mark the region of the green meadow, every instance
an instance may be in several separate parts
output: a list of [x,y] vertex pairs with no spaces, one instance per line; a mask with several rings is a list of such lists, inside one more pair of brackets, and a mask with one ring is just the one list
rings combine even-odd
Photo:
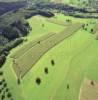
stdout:
[[[52,23],[45,18],[40,16],[36,16],[29,19],[28,21],[31,27],[32,27],[32,31],[30,31],[30,34],[26,37],[27,41],[12,50],[7,58],[7,60],[3,67],[4,72],[4,76],[7,81],[9,87],[15,100],[79,100],[79,95],[81,86],[85,78],[86,78],[97,81],[98,83],[98,56],[97,58],[98,52],[98,40],[95,39],[95,34],[93,34],[89,31],[97,24],[98,20],[94,19],[83,19],[66,16],[65,16],[61,14],[56,14],[55,20],[60,20],[65,22],[69,19],[74,23],[79,22],[77,23],[89,24],[85,27],[87,28],[86,30],[82,29],[80,29],[74,34],[67,38],[63,41],[61,42],[46,53],[41,58],[23,78],[20,85],[17,84],[17,78],[15,73],[13,69],[13,58],[10,57],[15,54],[17,51],[23,47],[25,48],[31,41],[35,40],[40,37],[50,33],[53,32],[53,33],[57,33],[61,32],[65,27],[64,26],[53,23]],[[35,82],[37,78],[40,78],[40,83],[39,85]],[[45,71],[45,67],[46,68],[48,69],[48,73],[46,75]],[[54,61],[54,64],[52,64],[52,61]]]

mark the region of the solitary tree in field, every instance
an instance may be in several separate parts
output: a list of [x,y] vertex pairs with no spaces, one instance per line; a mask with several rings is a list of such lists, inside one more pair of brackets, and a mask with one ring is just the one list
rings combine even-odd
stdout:
[[54,67],[55,64],[54,60],[51,60],[51,63]]
[[4,72],[0,71],[0,75],[3,75],[3,73]]
[[91,33],[94,33],[94,29],[91,29]]
[[45,73],[48,74],[48,69],[47,66],[44,70]]
[[86,31],[87,31],[87,28],[83,29]]
[[69,84],[67,84],[67,89],[69,89]]
[[7,94],[8,99],[9,98],[13,97],[12,96],[10,92]]
[[42,79],[38,78],[37,77],[36,82],[39,86],[41,82],[41,80]]
[[18,85],[20,85],[21,82],[19,78],[17,80]]
[[91,85],[94,86],[94,81],[91,81]]
[[9,92],[9,89],[7,87],[5,91],[8,92]]

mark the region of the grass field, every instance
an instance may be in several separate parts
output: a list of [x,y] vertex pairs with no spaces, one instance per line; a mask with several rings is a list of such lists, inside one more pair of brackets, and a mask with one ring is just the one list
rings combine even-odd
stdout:
[[[43,56],[32,68],[25,76],[21,81],[20,85],[17,84],[17,78],[13,69],[12,62],[13,64],[13,59],[10,57],[13,55],[19,50],[23,47],[24,47],[33,40],[48,33],[58,33],[62,31],[65,27],[61,25],[55,24],[48,21],[46,19],[39,16],[34,17],[29,20],[28,20],[30,24],[32,27],[32,32],[26,37],[29,41],[22,43],[24,44],[12,50],[10,54],[7,58],[7,60],[2,70],[4,70],[4,76],[7,82],[13,96],[14,100],[79,100],[80,89],[85,77],[89,79],[94,80],[98,83],[98,56],[97,58],[98,52],[98,42],[95,38],[95,35],[90,33],[90,29],[94,27],[96,23],[95,24],[91,24],[91,22],[98,22],[98,20],[90,19],[78,19],[71,17],[67,16],[59,15],[56,14],[56,18],[59,20],[64,21],[67,19],[71,19],[73,23],[80,22],[78,23],[90,24],[87,26],[87,30],[80,29],[71,36],[67,38],[43,55]],[[41,79],[41,82],[39,86],[36,82],[37,77]],[[47,66],[49,73],[47,75],[44,71],[44,70]],[[51,62],[52,60],[54,61],[54,65],[53,66]],[[44,29],[42,26],[43,22],[45,25]]]
[[[48,51],[56,45],[62,41],[66,38],[67,38],[72,35],[82,27],[82,24],[76,23],[77,24],[73,24],[68,27],[61,32],[56,34],[52,34],[50,33],[51,36],[50,37],[42,38],[40,39],[43,39],[41,42],[39,38],[38,40],[35,45],[34,45],[30,48],[25,51],[25,54],[24,52],[22,56],[21,54],[18,58],[14,59],[13,65],[14,71],[15,71],[18,78],[20,77],[24,77],[24,76],[28,71],[29,70],[33,67],[31,66],[34,66],[39,59]],[[20,51],[22,55],[22,51],[25,49],[23,47],[21,50],[17,51],[16,55],[14,56],[16,56],[20,54]],[[28,45],[30,46],[35,43],[35,41],[29,44]],[[27,48],[26,45],[25,48]]]
[[[87,5],[86,4],[85,2],[84,4],[84,0],[79,1],[81,0],[50,0],[51,2],[60,3],[72,5],[76,5],[80,7]],[[86,0],[86,2],[87,2],[87,1]]]

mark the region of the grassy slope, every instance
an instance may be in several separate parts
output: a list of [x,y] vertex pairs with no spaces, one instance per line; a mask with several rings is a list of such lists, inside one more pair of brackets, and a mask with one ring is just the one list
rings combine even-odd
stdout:
[[[29,83],[27,88],[25,88],[29,96],[32,94],[32,98],[37,100],[41,100],[40,99],[41,96],[43,100],[66,100],[77,100],[78,98],[79,91],[80,87],[84,74],[85,71],[87,67],[91,67],[88,65],[95,60],[93,60],[96,54],[94,56],[94,52],[91,52],[95,50],[97,51],[98,49],[97,44],[98,42],[94,40],[94,37],[87,32],[83,31],[79,31],[79,32],[74,35],[74,36],[67,39],[59,45],[57,46],[46,54],[36,65],[26,77],[23,82],[26,86],[27,80],[28,80],[32,81]],[[40,77],[42,78],[42,82],[41,86],[37,87],[34,83],[36,77]],[[43,71],[46,66],[50,69],[48,77],[47,75],[46,77]],[[56,66],[52,67],[49,60],[54,59],[56,63]],[[66,89],[66,84],[68,83],[70,84],[70,88],[69,93]],[[91,54],[91,58],[87,55]],[[80,53],[77,55],[76,51]],[[93,44],[93,46],[90,45]],[[96,48],[93,47],[97,46],[96,47]],[[75,59],[72,58],[75,57]],[[29,78],[32,77],[32,79]],[[81,37],[81,42],[80,40]],[[60,59],[62,58],[63,60]],[[87,48],[87,52],[86,50]],[[85,54],[84,52],[85,50]],[[83,51],[83,55],[82,53]],[[86,55],[86,57],[84,56]],[[32,84],[32,88],[31,86]],[[85,57],[85,60],[84,58]],[[43,91],[40,91],[41,90]]]
[[73,4],[73,3],[76,4],[80,2],[77,0],[50,0],[53,2],[54,2],[58,3],[58,2],[59,1],[59,3],[62,3]]
[[[8,56],[8,59],[5,65],[4,64],[5,76],[6,78],[9,84],[9,85],[12,89],[13,94],[16,100],[25,100],[23,99],[17,98],[17,95],[19,95],[19,91],[22,89],[21,95],[25,97],[26,99],[27,100],[33,100],[31,99],[37,100],[41,100],[39,99],[46,100],[77,100],[78,98],[79,90],[84,77],[85,76],[86,78],[86,76],[90,78],[98,81],[98,74],[97,76],[98,69],[97,64],[98,66],[97,60],[98,60],[96,56],[98,55],[98,45],[97,47],[98,41],[96,41],[94,36],[88,32],[87,31],[79,30],[78,32],[71,37],[68,38],[45,54],[42,58],[30,71],[24,78],[22,81],[22,84],[19,86],[17,86],[15,76],[13,76],[14,73],[12,69],[11,62],[12,62],[10,58]],[[31,19],[29,21],[32,26],[33,30],[34,29],[31,34],[27,37],[30,41],[35,38],[36,38],[45,31],[46,34],[47,30],[42,29],[40,23],[39,25],[39,20],[42,24],[44,21],[42,17],[41,21],[38,16],[38,19],[35,20]],[[50,33],[50,30],[59,31],[63,29],[61,26],[56,25],[46,22],[45,22],[48,30]],[[92,20],[87,19],[81,20],[82,19],[78,19],[78,20],[71,17],[65,17],[61,15],[60,15],[56,18],[63,20],[69,19],[69,18],[75,21],[84,22],[84,23],[88,23]],[[38,77],[40,77],[42,81],[41,85],[39,86],[35,83],[35,79]],[[44,74],[44,68],[47,67],[49,68],[49,74],[47,75]],[[55,66],[51,66],[51,62],[50,64],[51,59],[54,59],[55,63],[56,63]],[[20,46],[17,48],[12,50],[12,54],[18,49],[22,47]],[[71,85],[70,86],[70,90],[67,90],[66,87],[67,84]],[[95,25],[90,25],[89,28],[94,26]],[[35,24],[37,25],[33,26],[33,21],[34,21],[34,25]],[[20,89],[18,92],[17,88],[21,88]],[[10,67],[11,69],[8,68]]]
[[[35,16],[37,17],[34,17],[28,20],[31,26],[32,26],[32,30],[28,36],[29,37],[25,37],[29,40],[27,41],[29,42],[22,44],[16,48],[12,50],[10,54],[7,58],[7,60],[5,64],[6,65],[4,65],[2,70],[3,70],[5,74],[4,73],[4,78],[5,78],[8,84],[8,86],[11,90],[12,94],[13,95],[15,100],[25,100],[25,97],[24,90],[21,89],[23,89],[22,85],[20,86],[17,85],[17,82],[15,74],[12,68],[12,59],[10,58],[11,54],[12,54],[23,46],[24,46],[28,43],[34,39],[35,39],[43,35],[47,34],[51,32],[59,32],[65,28],[63,27],[62,26],[51,23],[45,21],[45,19],[39,16]],[[42,25],[44,22],[45,27],[43,29]],[[26,100],[28,100],[27,98]]]

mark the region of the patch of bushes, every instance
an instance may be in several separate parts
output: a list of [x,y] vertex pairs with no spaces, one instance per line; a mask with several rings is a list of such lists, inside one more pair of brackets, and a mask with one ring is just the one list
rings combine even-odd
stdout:
[[38,77],[36,80],[37,85],[40,85],[41,81],[40,77],[39,79]]
[[54,14],[51,12],[43,10],[39,10],[38,13],[39,15],[47,17],[54,17]]
[[54,60],[51,60],[51,61],[52,66],[56,65],[55,64]]
[[67,89],[69,89],[69,84],[67,84]]
[[1,70],[0,73],[1,77],[3,74],[3,72]]
[[5,100],[3,99],[7,96],[10,100],[13,100],[12,95],[9,91],[7,84],[4,78],[0,80],[0,90],[1,100]]
[[49,72],[47,66],[44,70],[45,74],[48,74]]
[[5,62],[6,58],[6,57],[9,53],[9,51],[13,48],[14,48],[19,45],[19,44],[23,42],[23,39],[21,38],[17,39],[16,40],[11,42],[4,46],[6,47],[2,48],[2,50],[0,50],[0,69]]

